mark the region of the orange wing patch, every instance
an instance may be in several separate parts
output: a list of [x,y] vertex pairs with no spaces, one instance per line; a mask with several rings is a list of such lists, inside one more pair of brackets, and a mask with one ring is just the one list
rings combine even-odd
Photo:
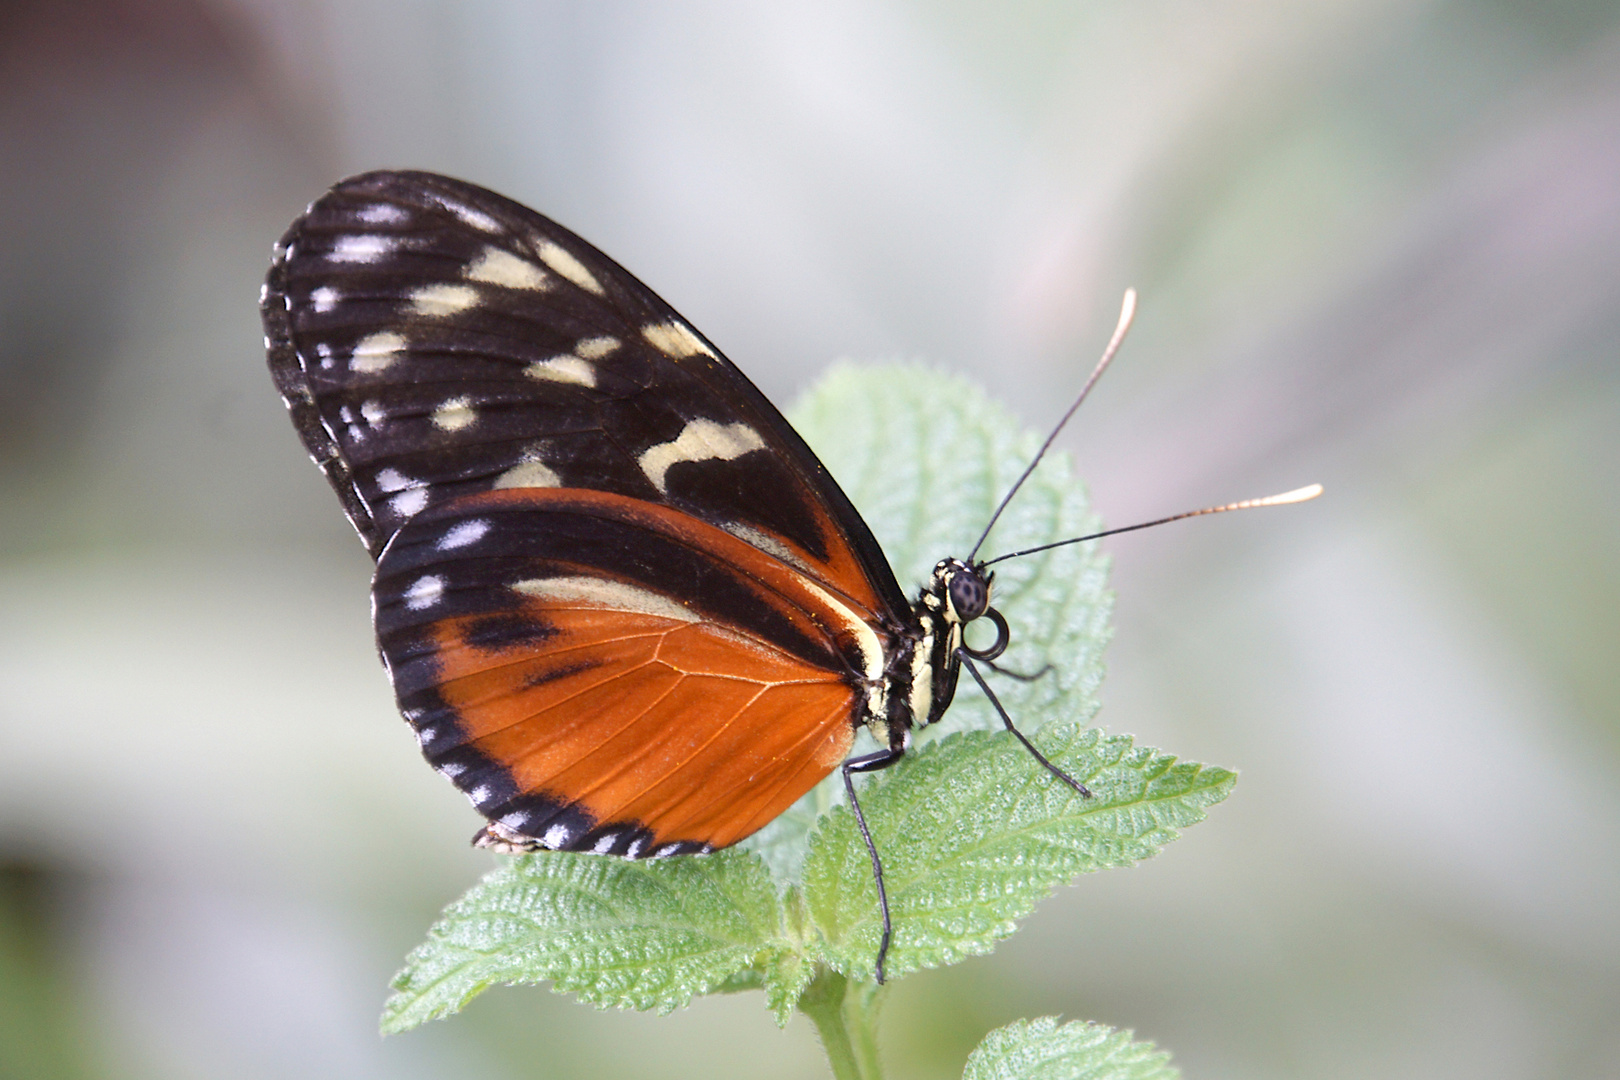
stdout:
[[[714,623],[601,606],[584,597],[575,601],[530,601],[522,615],[548,628],[543,651],[520,645],[491,651],[477,645],[477,617],[446,620],[435,627],[441,674],[439,695],[458,715],[462,733],[480,753],[506,767],[519,793],[588,814],[583,824],[576,815],[546,846],[613,849],[622,827],[652,834],[633,855],[668,845],[725,847],[750,834],[783,811],[844,759],[852,742],[853,688],[841,676]],[[528,834],[542,839],[549,827],[543,824]]]
[[642,856],[722,848],[751,834],[784,810],[845,758],[875,688],[882,687],[895,632],[788,561],[732,533],[665,506],[605,492],[556,488],[506,490],[474,495],[422,512],[396,536],[380,558],[374,589],[378,639],[404,713],[416,727],[425,754],[491,820],[479,843]]

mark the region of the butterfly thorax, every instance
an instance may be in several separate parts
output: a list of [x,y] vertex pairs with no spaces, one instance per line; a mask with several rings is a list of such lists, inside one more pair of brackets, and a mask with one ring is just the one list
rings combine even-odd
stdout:
[[960,669],[959,651],[965,648],[965,628],[972,620],[989,615],[998,627],[998,640],[982,655],[991,659],[1006,648],[1006,623],[989,605],[992,575],[962,560],[951,558],[937,563],[913,608],[913,624],[891,670],[888,723],[867,723],[879,741],[899,750],[909,743],[909,729],[933,724],[944,714],[954,696]]

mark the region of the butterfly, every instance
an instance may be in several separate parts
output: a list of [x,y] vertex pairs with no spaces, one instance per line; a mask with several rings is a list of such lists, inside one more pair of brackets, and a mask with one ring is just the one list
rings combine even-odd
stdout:
[[[916,728],[938,721],[952,701],[964,666],[1037,761],[1083,797],[1088,789],[1045,759],[1015,727],[983,676],[1008,646],[1008,624],[990,603],[994,574],[977,556],[995,516],[968,557],[941,559],[915,601],[907,598],[866,523],[809,447],[759,390],[698,331],[630,273],[562,226],[490,190],[427,172],[377,171],[345,179],[308,207],[277,244],[260,300],[270,369],[299,435],[376,563],[371,596],[379,654],[425,758],[487,818],[473,844],[507,853],[547,849],[648,859],[713,852],[751,836],[836,768],[871,856],[884,926],[875,972],[881,982],[892,930],[881,865],[851,779],[901,760]],[[997,631],[989,647],[969,647],[965,627],[983,618]],[[1123,338],[1134,295],[1088,389]],[[857,731],[873,734],[878,750],[850,756]],[[1284,495],[1195,514],[1296,499]]]

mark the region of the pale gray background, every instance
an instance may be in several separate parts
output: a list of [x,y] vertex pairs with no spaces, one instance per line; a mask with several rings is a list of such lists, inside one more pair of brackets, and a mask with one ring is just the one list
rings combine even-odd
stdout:
[[779,1034],[755,995],[709,1000],[670,1018],[596,1012],[540,990],[494,992],[450,1023],[380,1042],[374,1024],[388,977],[434,915],[489,863],[465,847],[476,816],[416,758],[368,641],[365,557],[295,440],[264,370],[254,301],[271,243],[305,203],[342,174],[385,165],[439,169],[490,185],[563,221],[642,275],[784,403],[833,359],[921,359],[978,377],[1036,426],[1048,423],[1095,357],[1127,283],[1143,291],[1136,335],[1066,440],[1110,523],[1322,481],[1329,497],[1309,507],[1184,525],[1112,541],[1120,603],[1102,723],[1187,756],[1243,770],[1232,800],[1154,863],[1066,888],[994,956],[897,986],[884,1027],[893,1076],[950,1077],[985,1030],[1019,1016],[1058,1014],[1128,1026],[1174,1050],[1190,1078],[1614,1077],[1620,1050],[1620,184],[1620,5],[1397,0],[1110,2],[551,3],[216,0],[31,1],[0,8],[0,1071],[40,1077],[814,1077],[824,1069],[803,1020]]

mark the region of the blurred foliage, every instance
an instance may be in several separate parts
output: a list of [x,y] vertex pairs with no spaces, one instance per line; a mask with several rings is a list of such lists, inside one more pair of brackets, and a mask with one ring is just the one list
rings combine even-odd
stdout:
[[0,865],[0,1076],[31,1080],[73,1080],[94,1075],[85,1054],[79,1004],[63,965],[59,905],[62,883],[36,865],[9,861]]

